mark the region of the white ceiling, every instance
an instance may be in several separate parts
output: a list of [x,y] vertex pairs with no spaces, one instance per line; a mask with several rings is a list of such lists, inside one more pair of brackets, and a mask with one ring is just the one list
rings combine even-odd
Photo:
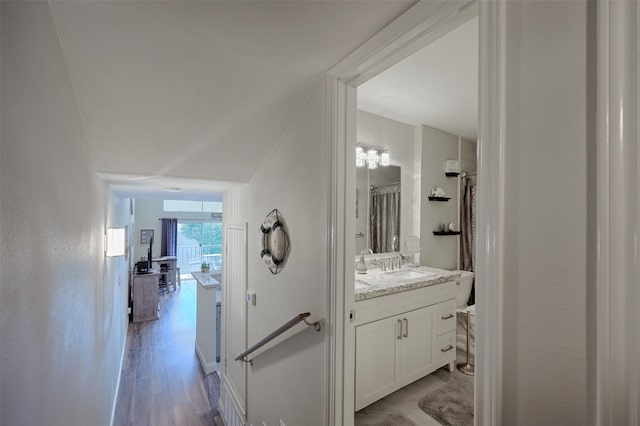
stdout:
[[[187,196],[188,181],[210,181],[210,191],[217,191],[227,183],[247,182],[291,121],[310,88],[319,81],[325,72],[415,3],[411,1],[149,1],[136,2],[102,1],[50,1],[61,46],[96,169],[124,195],[133,196],[144,193],[140,188],[149,185],[162,192],[164,185],[184,187],[183,196]],[[158,178],[175,178],[175,185]]]
[[160,176],[145,176],[103,173],[97,173],[114,191],[118,195],[125,197],[130,197],[133,193],[136,198],[187,200],[218,201],[222,201],[222,192],[227,189],[236,185],[240,185],[225,181],[217,181],[197,179],[189,179]]
[[478,18],[475,17],[438,39],[421,50],[358,87],[358,108],[368,112],[413,125],[425,124],[476,141],[477,130],[478,100]]

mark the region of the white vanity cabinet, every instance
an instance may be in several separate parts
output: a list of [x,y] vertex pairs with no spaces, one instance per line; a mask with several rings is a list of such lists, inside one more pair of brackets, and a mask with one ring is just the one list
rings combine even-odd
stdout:
[[455,282],[447,282],[427,287],[356,302],[356,326],[355,409],[359,410],[381,398],[447,364],[452,370],[455,359]]

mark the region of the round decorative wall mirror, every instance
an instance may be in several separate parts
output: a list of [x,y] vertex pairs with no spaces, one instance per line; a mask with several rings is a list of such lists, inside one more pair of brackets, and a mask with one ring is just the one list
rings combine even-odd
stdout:
[[277,274],[284,268],[289,250],[289,240],[286,225],[281,213],[276,208],[268,214],[260,227],[261,243],[261,248],[260,256],[272,274]]

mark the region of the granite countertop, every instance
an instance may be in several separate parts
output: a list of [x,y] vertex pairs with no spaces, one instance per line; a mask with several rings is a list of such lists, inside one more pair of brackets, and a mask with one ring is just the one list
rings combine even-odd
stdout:
[[192,272],[191,274],[200,285],[205,288],[211,288],[220,287],[221,285],[219,281],[213,277],[213,274],[208,272],[202,273],[204,272]]
[[360,274],[356,273],[355,290],[355,302],[359,301],[424,287],[446,282],[459,278],[461,276],[460,272],[450,271],[422,266],[418,267],[404,268],[397,270],[388,270],[383,272],[379,269],[369,269],[366,274]]

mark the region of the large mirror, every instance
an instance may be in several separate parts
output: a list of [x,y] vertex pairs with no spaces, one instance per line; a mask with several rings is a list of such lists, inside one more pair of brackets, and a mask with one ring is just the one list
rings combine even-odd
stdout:
[[356,177],[356,255],[364,250],[371,249],[373,253],[382,253],[400,250],[401,240],[400,232],[401,216],[401,166],[387,166],[374,169],[363,167],[357,168]]

